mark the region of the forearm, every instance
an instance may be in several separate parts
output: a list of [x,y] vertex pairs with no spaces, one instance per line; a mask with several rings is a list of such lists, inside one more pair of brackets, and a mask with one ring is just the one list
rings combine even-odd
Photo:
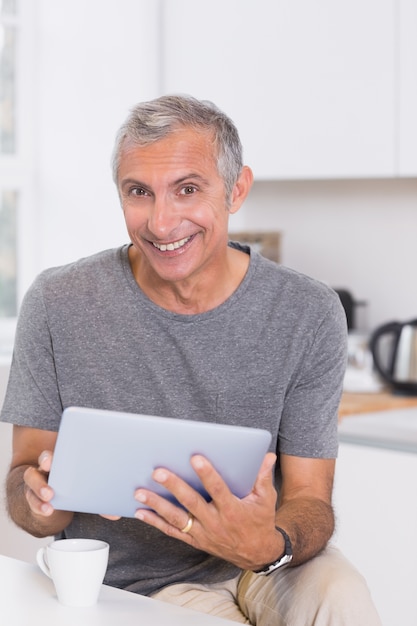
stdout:
[[34,513],[30,507],[26,495],[26,489],[24,478],[24,474],[30,465],[22,465],[14,468],[9,472],[6,483],[7,506],[10,518],[21,528],[30,534],[36,537],[45,537],[57,534],[63,530],[71,521],[73,513],[64,511],[55,511],[50,515],[43,515]]
[[324,548],[334,532],[334,515],[332,507],[329,503],[317,498],[309,497],[300,497],[285,501],[280,506],[277,512],[276,519],[276,525],[283,528],[289,534],[293,548],[293,558],[292,565],[298,565],[308,560],[316,555]]

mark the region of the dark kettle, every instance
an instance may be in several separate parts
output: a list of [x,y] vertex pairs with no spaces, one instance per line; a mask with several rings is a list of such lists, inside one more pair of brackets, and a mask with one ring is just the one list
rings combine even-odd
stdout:
[[396,321],[388,323],[376,329],[370,337],[369,348],[373,357],[375,368],[382,378],[394,389],[410,395],[417,395],[417,319],[403,323]]

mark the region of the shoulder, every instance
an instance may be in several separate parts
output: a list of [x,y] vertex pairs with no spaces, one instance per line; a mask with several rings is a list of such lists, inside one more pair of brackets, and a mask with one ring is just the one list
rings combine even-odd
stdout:
[[39,275],[38,279],[42,282],[46,283],[68,279],[75,276],[94,274],[98,271],[106,269],[110,269],[120,264],[122,255],[126,247],[104,250],[87,257],[81,258],[75,261],[65,265],[49,268],[45,270]]
[[102,299],[111,298],[116,290],[123,284],[123,258],[127,254],[125,246],[100,252],[65,265],[46,269],[37,276],[25,294],[20,311],[19,318],[23,319],[25,316],[44,315],[53,310],[60,311],[67,310],[72,301],[74,307],[82,305],[88,299],[100,295]]
[[277,305],[294,308],[300,312],[305,309],[309,310],[310,314],[315,310],[325,313],[330,310],[344,313],[339,297],[335,291],[326,284],[312,277],[285,266],[269,260],[256,253],[252,257],[254,282],[257,286],[261,298],[273,300]]
[[60,292],[64,288],[68,289],[75,284],[78,290],[87,291],[97,286],[98,282],[115,274],[122,268],[124,254],[127,247],[121,247],[100,252],[65,265],[49,268],[40,273],[32,285],[32,289],[47,292]]

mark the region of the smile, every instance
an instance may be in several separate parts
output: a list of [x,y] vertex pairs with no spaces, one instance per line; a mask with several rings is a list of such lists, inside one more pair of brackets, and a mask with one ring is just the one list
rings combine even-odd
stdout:
[[154,242],[152,242],[153,246],[160,250],[161,251],[172,251],[180,248],[184,246],[191,238],[191,236],[190,236],[174,242],[171,242],[167,244],[161,244]]

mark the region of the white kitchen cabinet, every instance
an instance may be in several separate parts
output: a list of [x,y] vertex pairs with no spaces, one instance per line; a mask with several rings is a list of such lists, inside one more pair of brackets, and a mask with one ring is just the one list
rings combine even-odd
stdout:
[[417,502],[415,484],[417,473],[417,408],[391,410],[346,417],[340,425],[340,446],[336,469],[334,504],[336,515],[336,531],[334,541],[365,577],[382,620],[383,626],[415,626],[417,622],[417,606],[415,599],[417,572]]
[[[413,3],[413,0],[345,0],[341,2],[302,0],[216,0],[197,4],[192,0],[168,1],[163,2],[163,27],[162,84],[164,93],[181,92],[213,100],[234,119],[241,135],[245,151],[245,161],[252,166],[257,179],[347,178],[354,177],[390,177],[398,174],[399,163],[398,108],[398,36],[399,30],[398,3]],[[407,119],[402,128],[402,135],[406,136]],[[404,146],[404,163],[410,161]],[[411,114],[404,103],[404,113]]]
[[400,0],[398,4],[398,26],[399,32],[398,61],[398,121],[399,125],[398,144],[398,171],[401,176],[417,176],[417,118],[416,114],[417,108],[417,0]]
[[398,451],[343,443],[340,448],[335,485],[334,504],[337,516],[337,529],[334,542],[365,577],[384,626],[415,626],[417,622],[417,606],[415,601],[417,572],[417,500],[415,496],[415,481],[417,474],[417,455]]

